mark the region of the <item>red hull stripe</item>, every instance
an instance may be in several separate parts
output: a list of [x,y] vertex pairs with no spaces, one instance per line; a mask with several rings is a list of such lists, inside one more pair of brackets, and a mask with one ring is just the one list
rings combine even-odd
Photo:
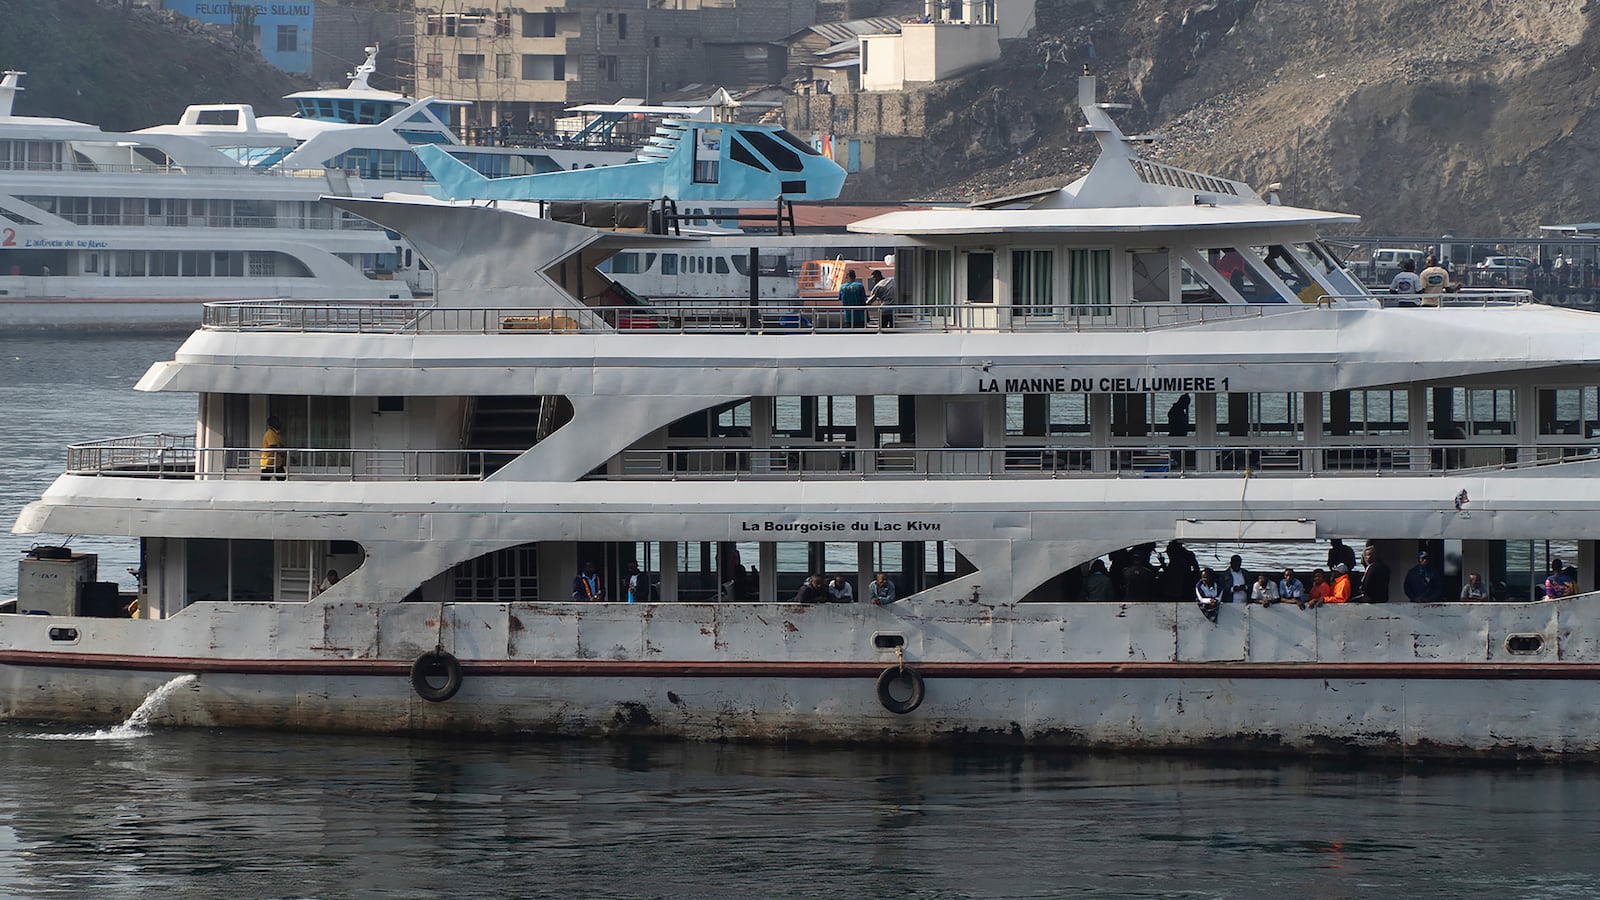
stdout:
[[[1184,662],[1125,663],[1091,662],[912,662],[907,663],[926,677],[1002,679],[1065,678],[1353,679],[1490,680],[1600,680],[1600,663],[1399,663],[1391,662],[1295,663]],[[787,661],[693,662],[587,660],[462,660],[462,670],[469,676],[711,677],[822,678],[871,678],[894,661],[808,662]],[[285,675],[408,676],[412,660],[370,659],[288,660],[163,657],[30,651],[0,651],[0,666],[232,674]]]

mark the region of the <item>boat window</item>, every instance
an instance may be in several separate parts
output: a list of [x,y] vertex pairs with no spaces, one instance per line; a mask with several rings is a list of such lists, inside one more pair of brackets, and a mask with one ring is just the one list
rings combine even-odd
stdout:
[[1022,250],[1012,250],[1011,259],[1011,302],[1016,315],[1051,315],[1054,311],[1053,287],[1054,283],[1054,252],[1050,250]]
[[1407,436],[1410,430],[1408,403],[1408,393],[1404,390],[1371,389],[1326,392],[1322,394],[1323,430],[1328,436],[1359,438],[1383,436]]
[[934,312],[947,312],[953,303],[954,253],[949,250],[923,250],[918,253],[921,281],[918,292],[921,304],[932,307]]
[[718,183],[722,135],[722,128],[694,128],[694,148],[693,183]]
[[275,565],[274,542],[270,540],[240,540],[213,538],[190,538],[185,543],[185,604],[212,601],[271,601],[275,599]]
[[1216,430],[1218,435],[1233,438],[1256,438],[1269,437],[1278,439],[1303,440],[1305,427],[1302,395],[1298,393],[1248,393],[1237,392],[1216,394]]
[[748,256],[742,255],[734,255],[730,261],[734,270],[742,277],[748,277],[750,273]]
[[725,257],[718,257],[714,259],[716,274],[727,275],[730,271],[728,261]]
[[1090,432],[1088,394],[1008,394],[1006,400],[1006,434],[1011,437],[1020,437],[1044,441],[1069,437],[1086,438]]
[[741,140],[736,140],[731,143],[730,150],[730,156],[735,161],[763,172],[771,172]]
[[1539,434],[1544,435],[1580,436],[1586,439],[1600,436],[1600,390],[1593,386],[1573,388],[1547,388],[1538,390]]
[[694,412],[668,425],[668,436],[674,438],[749,438],[751,434],[751,401],[746,399]]
[[1256,253],[1263,254],[1265,264],[1296,296],[1302,303],[1315,304],[1328,292],[1311,275],[1306,263],[1293,248],[1280,244],[1262,248],[1256,248]]
[[897,444],[908,446],[915,446],[915,396],[874,396],[873,410],[875,439],[879,447]]
[[496,603],[533,602],[539,600],[538,557],[538,543],[529,543],[488,553],[453,566],[446,575],[454,602],[477,602]]
[[779,171],[790,172],[799,172],[803,170],[801,157],[765,132],[751,131],[740,131],[739,135],[750,143],[753,148]]
[[1110,249],[1068,249],[1069,297],[1070,313],[1075,316],[1110,316],[1111,283]]
[[1432,388],[1427,391],[1427,422],[1430,431],[1435,440],[1451,440],[1488,435],[1507,436],[1516,434],[1516,416],[1515,390],[1508,388]]
[[1320,242],[1296,243],[1293,248],[1301,259],[1324,277],[1340,295],[1355,296],[1364,295],[1366,292],[1348,272],[1340,258],[1329,248]]
[[816,148],[809,144],[801,140],[786,130],[781,129],[773,132],[774,136],[806,155],[819,156],[820,154]]
[[1132,254],[1131,265],[1132,282],[1132,300],[1136,302],[1147,302],[1166,303],[1171,302],[1170,275],[1170,254],[1165,251],[1139,251]]
[[830,396],[775,397],[773,401],[773,436],[825,442],[853,442],[855,438],[855,397],[846,395]]
[[1260,259],[1247,249],[1244,253],[1233,246],[1207,249],[1207,259],[1219,275],[1228,281],[1230,285],[1247,303],[1281,303],[1286,301],[1260,273]]
[[609,259],[609,274],[637,274],[641,271],[639,254],[634,252],[624,252],[617,254]]

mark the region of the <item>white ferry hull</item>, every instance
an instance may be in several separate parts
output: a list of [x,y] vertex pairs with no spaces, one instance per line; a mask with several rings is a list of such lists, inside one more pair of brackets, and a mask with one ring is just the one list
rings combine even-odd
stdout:
[[[623,736],[719,741],[921,744],[997,743],[1045,747],[1187,750],[1222,749],[1340,755],[1600,758],[1600,644],[1587,627],[1600,597],[1546,603],[1354,606],[1313,611],[1227,607],[1214,627],[1188,604],[1029,605],[921,604],[804,607],[712,604],[447,606],[442,633],[436,604],[267,604],[239,609],[202,605],[164,622],[0,616],[0,718],[102,724],[124,719],[154,690],[180,674],[199,675],[172,695],[154,717],[159,725],[556,736]],[[898,658],[873,642],[887,633],[906,639],[906,664],[925,677],[926,699],[910,713],[896,714],[879,702],[875,679]],[[409,666],[441,636],[463,667],[461,690],[443,703],[424,700],[412,689]],[[1539,651],[1512,657],[1504,647],[1509,635],[1541,637]],[[51,628],[77,628],[76,643],[49,640]]]

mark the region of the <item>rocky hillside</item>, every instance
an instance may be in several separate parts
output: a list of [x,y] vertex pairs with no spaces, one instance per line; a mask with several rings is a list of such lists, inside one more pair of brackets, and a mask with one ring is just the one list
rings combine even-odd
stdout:
[[25,115],[48,116],[88,122],[110,130],[129,130],[177,121],[185,106],[192,103],[251,102],[259,113],[290,113],[282,95],[313,86],[288,75],[265,61],[254,49],[237,43],[225,30],[131,4],[98,0],[0,0],[0,69],[18,69],[28,72],[16,112]]
[[[1102,98],[1133,103],[1122,122],[1131,130],[1162,132],[1166,138],[1149,152],[1160,159],[1261,185],[1281,182],[1286,202],[1358,212],[1371,233],[1529,234],[1535,225],[1600,219],[1600,192],[1590,174],[1600,154],[1600,117],[1590,111],[1600,80],[1600,2],[1578,0],[1039,0],[1039,32],[1010,49],[1002,64],[939,90],[946,120],[940,130],[949,149],[938,157],[932,194],[949,198],[991,196],[1060,183],[1083,172],[1094,142],[1077,134],[1074,79],[1086,62],[1102,77]],[[865,183],[860,188],[881,195],[928,195],[927,173],[915,184]]]

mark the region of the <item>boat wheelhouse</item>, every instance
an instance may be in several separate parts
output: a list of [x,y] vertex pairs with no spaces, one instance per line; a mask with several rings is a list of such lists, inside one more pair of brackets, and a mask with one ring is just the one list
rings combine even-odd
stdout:
[[[1086,179],[1050,196],[977,209],[887,214],[855,229],[902,239],[898,301],[857,320],[807,320],[763,303],[617,307],[598,263],[627,248],[666,253],[684,240],[603,232],[539,218],[518,206],[343,198],[331,202],[403,233],[438,270],[442,289],[431,304],[247,302],[208,305],[203,327],[138,387],[198,395],[196,434],[119,437],[70,447],[67,472],[17,520],[18,533],[123,535],[141,544],[137,619],[87,617],[73,592],[37,588],[58,565],[95,584],[87,563],[53,551],[25,561],[18,609],[47,615],[0,615],[0,715],[12,719],[113,720],[165,682],[187,674],[157,718],[178,725],[918,743],[989,741],[1046,746],[1279,749],[1286,752],[1596,757],[1600,643],[1595,586],[1600,519],[1594,438],[1600,431],[1600,317],[1495,293],[1379,298],[1357,285],[1316,238],[1316,226],[1351,217],[1266,203],[1241,184],[1142,161],[1084,84],[1082,104],[1103,154]],[[1366,542],[1392,568],[1395,597],[1419,547],[1446,563],[1435,575],[1452,591],[1467,570],[1496,582],[1493,601],[1225,607],[1213,621],[1198,610],[1185,572],[1096,603],[1085,588],[1086,563],[1172,541],[1255,552],[1335,538]],[[1541,601],[1536,541],[1570,544],[1579,593]],[[855,603],[823,603],[801,580],[824,569],[855,583]],[[893,601],[873,592],[877,572],[895,585]]]

